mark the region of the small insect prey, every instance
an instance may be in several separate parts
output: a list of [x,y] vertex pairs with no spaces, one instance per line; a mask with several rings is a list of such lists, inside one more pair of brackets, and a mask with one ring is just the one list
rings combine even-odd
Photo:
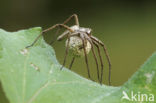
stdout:
[[[109,78],[108,76],[109,85],[111,85],[111,64],[109,56],[106,48],[104,44],[104,43],[94,36],[91,33],[92,30],[89,28],[80,27],[79,24],[78,18],[76,14],[74,14],[71,16],[61,24],[56,24],[49,28],[43,31],[42,32],[34,41],[30,46],[27,46],[27,48],[31,47],[32,46],[36,43],[40,36],[49,31],[55,28],[64,28],[66,29],[62,34],[57,37],[57,40],[60,41],[65,38],[67,38],[66,43],[66,47],[64,59],[63,64],[61,68],[61,71],[64,66],[65,66],[66,60],[67,54],[68,56],[69,51],[72,51],[73,57],[69,67],[70,70],[74,62],[76,57],[79,56],[84,56],[85,58],[86,65],[87,67],[88,77],[92,80],[91,76],[90,75],[90,69],[89,67],[87,55],[90,51],[91,49],[94,58],[95,60],[97,71],[98,80],[100,84],[102,84],[103,74],[103,68],[104,68],[103,64],[103,60],[101,55],[100,46],[103,48],[104,52],[108,62],[109,66]],[[98,61],[96,55],[95,56],[94,45],[97,48],[98,54],[100,61],[101,67],[101,71],[99,71]],[[71,26],[70,27],[66,25],[73,17],[75,20],[75,25]]]

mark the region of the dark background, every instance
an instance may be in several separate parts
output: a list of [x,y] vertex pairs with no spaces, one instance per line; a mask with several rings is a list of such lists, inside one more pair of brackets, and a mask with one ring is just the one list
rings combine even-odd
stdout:
[[[85,27],[89,27],[93,29],[93,35],[99,38],[106,44],[111,57],[112,65],[112,86],[119,86],[128,80],[131,76],[144,62],[156,49],[155,45],[156,37],[156,6],[154,1],[146,0],[61,0],[4,0],[0,0],[0,28],[4,29],[8,31],[16,31],[21,29],[25,29],[38,26],[42,27],[45,29],[57,23],[61,23],[67,18],[74,13],[78,14],[80,23],[80,25]],[[86,67],[84,62],[84,58],[80,58],[76,60],[72,70],[85,77],[87,77],[87,72]],[[64,41],[60,42],[55,42],[53,45],[54,48],[58,59],[62,64],[63,60],[65,47]],[[89,55],[89,59],[92,75],[95,79],[97,78],[94,60],[92,57],[91,52]],[[0,103],[7,103],[6,97],[2,91],[0,88]],[[104,84],[108,84],[107,78],[108,76],[108,71],[106,65],[104,75]],[[50,42],[51,38],[53,38],[53,33],[49,32],[45,37],[46,41]],[[70,55],[66,66],[67,68],[71,59]]]

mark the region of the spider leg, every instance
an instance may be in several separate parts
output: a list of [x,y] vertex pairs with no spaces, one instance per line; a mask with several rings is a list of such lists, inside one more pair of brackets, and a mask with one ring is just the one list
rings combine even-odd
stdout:
[[47,29],[42,31],[40,35],[36,38],[32,44],[26,47],[27,48],[32,47],[37,41],[40,37],[41,36],[46,32],[51,30],[57,27],[62,27],[70,31],[70,32],[74,32],[72,31],[74,30],[70,29],[71,28],[63,24],[55,24],[55,25]]
[[97,48],[98,52],[98,54],[100,59],[101,67],[101,77],[100,84],[102,84],[103,74],[103,63],[101,54],[100,49],[98,45],[94,40],[93,43]]
[[85,60],[87,68],[89,80],[90,78],[92,81],[90,74],[90,69],[89,68],[87,55],[85,45],[85,40],[84,36],[80,34],[80,38],[82,39],[83,47],[85,56]]
[[29,48],[33,46],[37,41],[40,37],[42,34],[43,36],[43,32],[41,32],[34,41],[31,45],[26,46],[26,48]]
[[109,66],[109,78],[108,76],[109,85],[111,85],[111,63],[109,55],[107,51],[106,47],[103,42],[96,38],[97,37],[91,36],[92,40],[93,40],[102,46],[106,56]]
[[50,31],[51,30],[57,27],[62,27],[70,31],[70,32],[74,32],[70,27],[64,24],[55,24],[55,25],[43,31],[44,32]]
[[[63,24],[65,25],[66,24],[73,18],[75,19],[75,24],[79,26],[79,22],[78,17],[76,14],[71,15],[68,19],[65,20]],[[59,27],[55,34],[56,36],[60,30],[60,29]],[[50,43],[50,45],[54,42],[55,42],[55,38],[54,36],[54,40],[53,39]],[[62,39],[63,37],[64,35],[62,35]],[[65,34],[67,32],[63,33]],[[61,37],[60,36],[60,38],[61,38]],[[60,39],[59,38],[59,40],[60,40]]]
[[90,42],[91,46],[92,53],[94,57],[96,63],[97,69],[97,73],[98,79],[101,85],[101,83],[99,74],[99,70],[97,58],[95,54],[94,47],[93,43],[89,36],[86,34],[84,34],[85,38]]
[[61,68],[60,69],[61,71],[62,69],[65,65],[66,61],[66,58],[68,54],[69,47],[70,37],[68,36],[67,46],[65,52],[64,60]]
[[103,47],[107,60],[109,64],[109,76],[108,81],[109,79],[109,85],[111,85],[111,63],[110,58],[105,45],[101,46]]
[[60,41],[64,39],[67,35],[68,34],[71,32],[67,30],[68,31],[63,32],[62,34],[57,37],[57,41]]
[[64,24],[68,23],[74,16],[75,21],[75,24],[79,26],[79,22],[78,17],[76,14],[71,15],[67,20],[65,20],[63,24]]
[[55,42],[57,34],[59,33],[60,29],[61,28],[58,28],[54,36],[53,40],[51,40],[50,45],[51,45]]
[[[70,71],[71,69],[71,68],[75,60],[75,57],[73,57],[69,67]],[[75,36],[79,36],[81,34],[76,33],[72,33],[71,35],[70,33],[70,37]]]
[[74,62],[75,58],[76,57],[73,57],[69,67],[70,71],[71,69],[71,68]]

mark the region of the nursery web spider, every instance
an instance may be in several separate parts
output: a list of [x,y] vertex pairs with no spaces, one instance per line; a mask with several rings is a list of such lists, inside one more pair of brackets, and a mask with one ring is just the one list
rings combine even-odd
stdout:
[[[103,62],[99,45],[103,48],[104,52],[108,62],[109,66],[109,78],[108,76],[109,85],[111,85],[111,64],[109,56],[107,52],[107,50],[103,42],[101,41],[97,38],[91,34],[91,29],[89,28],[80,27],[79,24],[78,16],[75,14],[74,14],[71,16],[66,20],[65,20],[63,24],[56,24],[51,27],[47,29],[42,31],[40,35],[36,38],[32,44],[26,47],[27,48],[31,47],[32,46],[36,43],[40,36],[44,34],[44,33],[49,31],[55,28],[64,28],[67,30],[64,32],[59,36],[58,36],[57,40],[60,41],[65,38],[67,38],[66,44],[66,48],[65,53],[63,64],[61,68],[61,71],[64,66],[65,66],[66,60],[66,58],[70,49],[73,49],[74,53],[75,52],[70,65],[69,68],[70,70],[72,66],[72,65],[74,62],[76,56],[85,56],[85,60],[87,68],[88,73],[88,77],[92,80],[90,74],[90,70],[88,62],[87,54],[88,54],[90,50],[92,50],[93,56],[95,60],[97,71],[98,81],[99,79],[100,84],[102,84],[103,72],[103,67],[104,69]],[[100,73],[98,63],[97,57],[96,57],[94,49],[94,46],[96,46],[98,52],[99,60],[100,58],[101,70],[101,76]],[[75,20],[75,25],[74,25],[70,27],[66,25],[73,17]]]

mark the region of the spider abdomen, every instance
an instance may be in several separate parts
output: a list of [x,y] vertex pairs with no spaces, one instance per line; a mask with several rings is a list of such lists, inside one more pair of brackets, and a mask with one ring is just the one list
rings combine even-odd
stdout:
[[[73,54],[71,55],[78,57],[83,57],[84,55],[84,50],[83,43],[81,38],[77,36],[72,36],[71,38],[70,36],[69,47],[69,54]],[[87,55],[89,53],[91,49],[91,45],[89,41],[87,39],[85,42],[85,47]],[[65,46],[67,47],[68,40],[67,38]]]

